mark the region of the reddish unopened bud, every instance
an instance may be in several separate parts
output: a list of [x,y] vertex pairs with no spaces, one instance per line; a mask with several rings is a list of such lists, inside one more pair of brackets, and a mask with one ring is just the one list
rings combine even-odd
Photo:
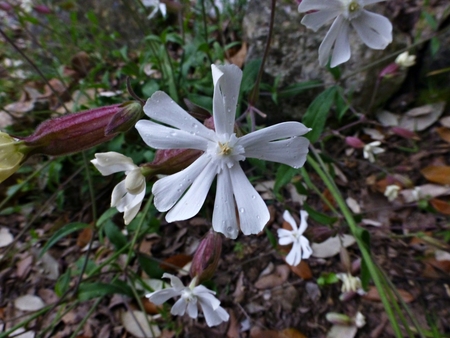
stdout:
[[378,76],[380,80],[381,79],[386,78],[390,78],[398,75],[400,67],[397,63],[391,63],[382,70],[381,71]]
[[52,12],[52,11],[49,7],[42,5],[35,5],[34,7],[33,5],[33,10],[41,14],[51,14]]
[[417,134],[407,129],[399,127],[392,127],[391,130],[393,133],[404,138],[409,139],[413,139],[417,140],[421,139],[417,136]]
[[222,238],[220,234],[212,230],[210,230],[200,243],[197,249],[195,254],[191,265],[190,274],[192,278],[198,277],[198,282],[200,283],[211,278],[214,274],[218,265],[221,253],[222,247]]
[[354,148],[364,148],[365,145],[366,144],[359,139],[360,138],[354,137],[349,136],[345,138],[345,140],[346,144]]
[[0,10],[6,11],[7,12],[12,10],[13,8],[9,3],[5,2],[0,2]]
[[116,104],[111,106],[101,107],[48,120],[39,125],[33,134],[27,137],[23,138],[24,144],[32,149],[30,154],[43,154],[57,156],[81,151],[110,140],[118,133],[106,135],[105,130],[114,116],[122,110],[122,104]]
[[143,174],[147,177],[149,177],[160,174],[166,175],[170,175],[180,171],[184,169],[194,162],[203,152],[199,150],[187,149],[170,149],[168,150],[157,150],[153,161],[149,163],[142,165],[143,170]]
[[113,116],[105,129],[105,135],[109,135],[116,134],[120,132],[125,132],[132,128],[136,123],[143,115],[143,110],[142,105],[138,102],[134,101],[131,101],[121,104],[121,109]]

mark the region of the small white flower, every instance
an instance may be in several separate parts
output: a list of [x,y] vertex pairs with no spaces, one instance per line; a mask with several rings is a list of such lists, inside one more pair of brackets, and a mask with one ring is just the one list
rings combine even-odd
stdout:
[[413,66],[415,64],[416,56],[414,55],[409,55],[408,51],[404,51],[406,52],[399,54],[395,60],[395,63],[401,67],[403,67],[405,68]]
[[375,156],[373,155],[379,154],[384,152],[385,150],[379,147],[378,147],[381,143],[380,141],[376,141],[365,145],[363,149],[363,154],[365,159],[367,159],[372,163],[376,162],[375,161]]
[[397,198],[399,193],[400,187],[396,185],[390,185],[386,187],[384,194],[384,196],[386,196],[390,202],[391,202]]
[[319,62],[321,66],[325,66],[328,62],[331,55],[331,62],[330,66],[334,67],[349,60],[351,54],[349,38],[350,26],[354,28],[364,43],[370,48],[380,50],[385,49],[388,44],[392,42],[392,25],[387,18],[381,15],[370,12],[363,8],[367,5],[380,2],[385,0],[303,0],[298,7],[298,11],[302,13],[313,11],[313,12],[305,15],[301,22],[310,29],[316,31],[327,22],[334,18],[335,19],[319,48]]
[[149,117],[168,126],[145,120],[138,121],[136,127],[145,143],[151,147],[158,149],[196,149],[205,152],[185,170],[158,180],[152,187],[155,206],[160,212],[167,212],[166,217],[167,222],[189,219],[198,213],[204,202],[215,177],[217,177],[216,195],[212,220],[213,229],[229,238],[236,238],[240,228],[245,235],[256,234],[262,230],[270,217],[266,204],[247,178],[239,163],[248,157],[283,163],[299,169],[305,163],[309,143],[308,139],[300,136],[311,130],[298,122],[285,122],[238,137],[234,134],[235,115],[242,75],[242,71],[235,65],[218,66],[212,65],[212,70],[214,87],[213,112],[215,131],[207,128],[181,108],[165,92],[156,92],[146,103],[144,111]]
[[358,328],[362,328],[366,323],[364,315],[360,312],[358,312],[353,319],[354,321],[355,326]]
[[141,168],[137,166],[133,163],[132,159],[116,152],[109,152],[105,153],[99,153],[95,154],[96,159],[92,160],[91,161],[101,174],[105,176],[124,171],[126,175],[126,178],[118,184],[117,184],[112,193],[111,206],[117,208],[119,212],[124,212],[124,224],[129,224],[138,213],[145,195],[146,185],[145,177],[142,175]]
[[152,19],[156,14],[158,10],[160,11],[164,18],[165,16],[166,18],[167,10],[166,4],[158,0],[142,0],[143,5],[146,7],[154,7],[154,8],[150,14],[149,13],[148,19]]
[[342,281],[342,286],[341,290],[342,294],[349,293],[356,293],[360,295],[364,295],[366,292],[363,290],[360,278],[352,276],[350,273],[339,273],[335,275],[338,279]]
[[289,253],[285,258],[287,263],[292,266],[296,266],[300,263],[302,258],[306,259],[310,257],[312,253],[312,250],[310,246],[307,238],[303,236],[303,234],[307,227],[307,223],[308,213],[301,209],[300,214],[301,220],[299,229],[294,219],[287,210],[283,215],[284,220],[290,224],[293,230],[282,229],[278,229],[279,245],[287,245],[292,243],[292,247]]
[[419,201],[421,199],[422,195],[421,187],[417,186],[412,190],[412,195],[413,201]]
[[224,308],[220,307],[220,301],[212,295],[216,294],[202,285],[195,286],[196,282],[196,278],[194,278],[188,287],[185,287],[179,278],[170,274],[166,273],[162,277],[171,279],[171,288],[156,291],[145,296],[154,304],[159,305],[174,297],[181,296],[181,298],[176,301],[171,310],[171,314],[181,316],[185,314],[185,312],[192,318],[197,318],[198,314],[198,304],[203,312],[208,326],[215,326],[225,321],[229,321],[229,315]]

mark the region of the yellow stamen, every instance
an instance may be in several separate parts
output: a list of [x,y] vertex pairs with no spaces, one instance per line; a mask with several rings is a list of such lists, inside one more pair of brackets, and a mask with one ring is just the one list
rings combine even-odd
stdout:
[[231,153],[232,149],[228,144],[228,143],[223,144],[219,142],[220,151],[219,154],[222,155],[229,155]]
[[348,9],[349,7],[349,12],[354,12],[358,10],[359,10],[360,6],[359,5],[356,1],[354,1],[350,3]]

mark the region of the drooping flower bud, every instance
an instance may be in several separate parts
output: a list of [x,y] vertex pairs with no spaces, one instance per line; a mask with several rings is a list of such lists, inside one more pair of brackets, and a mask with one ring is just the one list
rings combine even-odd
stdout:
[[411,139],[420,140],[420,139],[416,133],[407,129],[399,127],[392,127],[391,130],[393,133],[397,135],[407,139]]
[[[33,134],[22,139],[25,145],[32,148],[30,154],[43,154],[56,156],[79,152],[110,140],[120,132],[130,129],[133,125],[129,120],[137,120],[134,116],[127,115],[129,119],[115,118],[118,114],[122,116],[124,109],[123,104],[116,104],[108,106],[96,108],[48,120],[39,125]],[[106,129],[112,122],[114,131],[112,131],[106,135]],[[133,109],[134,114],[139,114],[140,112]]]
[[211,278],[213,275],[218,265],[221,253],[222,247],[222,235],[212,230],[210,230],[200,243],[197,249],[191,264],[190,274],[192,278],[198,277],[198,283],[200,283]]
[[122,104],[121,107],[122,109],[120,110],[112,117],[105,130],[105,135],[109,135],[116,134],[120,132],[125,132],[132,128],[141,117],[142,117],[143,113],[142,105],[138,102],[134,101],[130,101]]
[[360,140],[360,139],[356,137],[349,136],[345,138],[345,140],[346,144],[354,148],[363,148],[365,145],[365,143]]
[[14,8],[8,3],[3,1],[1,2],[0,3],[0,10],[2,10],[6,12],[8,12],[12,10]]
[[34,7],[33,5],[33,10],[37,12],[37,13],[44,14],[51,14],[52,12],[52,10],[48,7],[44,5],[35,5]]
[[24,161],[29,150],[23,143],[23,142],[16,139],[5,133],[0,132],[0,183],[2,182],[14,173],[20,166]]
[[144,176],[149,177],[154,176],[160,174],[166,175],[170,175],[180,171],[184,169],[194,162],[203,152],[199,150],[185,149],[169,149],[167,150],[157,150],[153,161],[149,163],[142,165]]

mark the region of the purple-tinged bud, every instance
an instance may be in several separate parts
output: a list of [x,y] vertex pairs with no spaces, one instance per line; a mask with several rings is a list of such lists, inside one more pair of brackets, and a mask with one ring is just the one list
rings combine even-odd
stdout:
[[34,7],[33,5],[33,10],[41,14],[51,14],[52,12],[52,11],[49,7],[42,5],[35,5]]
[[398,75],[399,73],[400,66],[396,63],[391,63],[382,70],[381,71],[378,76],[380,80],[381,79],[386,78],[390,78]]
[[416,133],[407,129],[399,127],[392,127],[391,130],[393,133],[397,135],[407,139],[411,139],[420,140],[420,139]]
[[180,171],[184,169],[194,162],[203,152],[199,150],[187,149],[170,149],[168,150],[157,150],[153,161],[142,165],[143,174],[147,177],[149,177],[160,174],[166,175],[170,175]]
[[118,133],[106,135],[105,131],[110,122],[115,115],[123,109],[121,103],[109,106],[96,108],[89,110],[71,114],[48,120],[39,125],[33,134],[22,139],[25,145],[31,148],[30,155],[35,154],[43,154],[56,156],[79,152],[110,140]]
[[120,132],[124,132],[130,130],[143,115],[143,110],[142,106],[139,102],[133,101],[122,103],[121,108],[111,119],[105,129],[105,135],[109,135],[116,134]]
[[354,148],[360,149],[358,148],[364,148],[365,144],[365,143],[360,140],[360,139],[356,137],[349,136],[345,138],[345,140],[346,144]]
[[1,1],[3,2],[0,2],[0,10],[2,10],[6,12],[8,12],[12,10],[13,8],[9,3],[5,2]]
[[211,278],[214,274],[218,265],[221,254],[222,246],[222,235],[212,230],[210,230],[202,240],[199,245],[194,255],[191,266],[190,273],[192,278],[198,277],[198,283],[200,283]]

